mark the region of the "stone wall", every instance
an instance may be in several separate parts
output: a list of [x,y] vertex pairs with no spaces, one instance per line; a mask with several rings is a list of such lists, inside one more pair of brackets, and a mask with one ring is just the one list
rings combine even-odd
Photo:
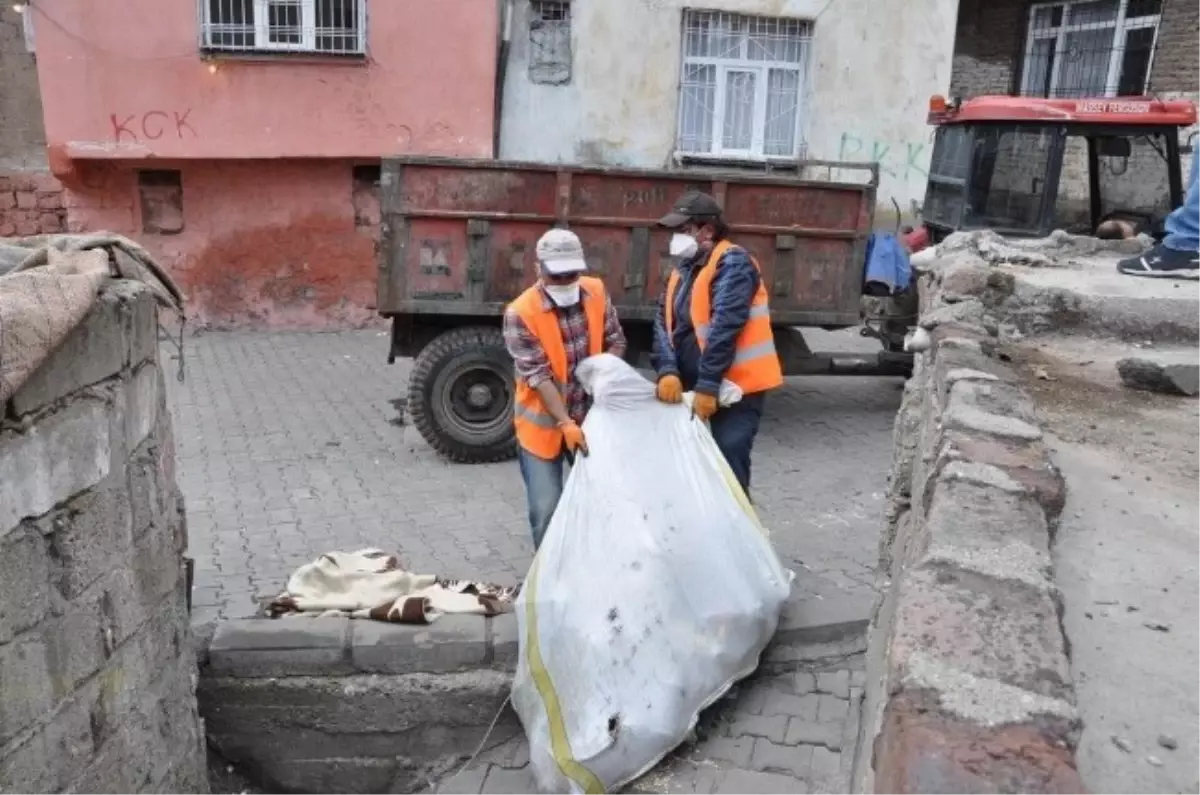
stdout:
[[182,499],[175,483],[173,442],[162,373],[158,365],[156,307],[149,291],[137,283],[115,282],[106,289],[87,318],[9,401],[0,429],[0,792],[208,792],[203,736],[195,702],[195,660],[191,645],[183,554],[187,534]]
[[1014,292],[1013,276],[967,257],[922,277],[922,325],[932,330],[933,346],[918,357],[896,424],[888,526],[881,543],[881,598],[872,621],[865,699],[854,792],[1082,792],[1074,757],[1080,729],[1050,554],[1051,537],[1065,498],[1064,482],[1051,462],[1029,398],[997,351],[997,325],[986,309],[1007,302]]
[[[245,619],[218,624],[202,658],[199,698],[210,744],[226,759],[239,765],[253,781],[271,791],[368,793],[422,791],[462,763],[488,735],[493,746],[521,734],[515,715],[505,707],[517,653],[516,615],[506,614],[488,619],[471,615],[445,615],[432,625],[418,627],[342,618]],[[489,736],[492,719],[498,723]]]
[[67,213],[63,185],[48,172],[29,173],[9,172],[0,174],[0,237],[22,237],[41,234],[57,234],[67,231]]

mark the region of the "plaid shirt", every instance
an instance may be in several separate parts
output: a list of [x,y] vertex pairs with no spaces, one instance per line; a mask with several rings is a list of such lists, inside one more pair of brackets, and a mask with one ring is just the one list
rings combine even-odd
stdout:
[[[568,383],[561,388],[568,415],[576,422],[582,422],[590,406],[590,399],[583,387],[574,377],[576,366],[588,356],[588,324],[582,301],[568,308],[558,308],[542,290],[544,309],[555,311],[563,339],[567,362]],[[515,312],[510,309],[504,314],[503,329],[506,346],[514,361],[516,376],[526,381],[532,389],[554,378],[549,360],[540,341]],[[626,340],[612,302],[606,299],[603,351],[623,357],[626,347]],[[585,296],[586,289],[580,288]]]

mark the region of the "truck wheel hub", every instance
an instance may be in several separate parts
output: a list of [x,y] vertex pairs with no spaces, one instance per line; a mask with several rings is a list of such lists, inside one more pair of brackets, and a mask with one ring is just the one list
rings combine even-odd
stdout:
[[473,408],[486,408],[493,400],[493,394],[491,389],[485,384],[477,384],[471,385],[467,392],[467,403]]

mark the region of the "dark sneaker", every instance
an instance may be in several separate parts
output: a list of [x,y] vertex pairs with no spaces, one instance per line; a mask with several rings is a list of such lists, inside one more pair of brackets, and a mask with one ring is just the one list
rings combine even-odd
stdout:
[[1116,267],[1119,272],[1127,275],[1153,278],[1200,279],[1200,256],[1194,251],[1177,251],[1160,244],[1141,255],[1121,260]]

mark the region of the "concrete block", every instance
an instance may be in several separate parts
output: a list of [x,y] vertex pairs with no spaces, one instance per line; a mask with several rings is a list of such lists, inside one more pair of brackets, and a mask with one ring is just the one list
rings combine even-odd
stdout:
[[131,368],[136,369],[141,362],[156,361],[158,350],[158,309],[152,291],[140,282],[127,280],[118,280],[111,283],[105,291],[105,297],[111,296],[121,302],[121,316],[125,339],[128,345],[127,360]]
[[141,365],[124,385],[125,398],[124,403],[125,435],[125,448],[131,451],[138,448],[156,426],[160,401],[160,381],[158,368],[150,361]]
[[1037,440],[1042,438],[1041,430],[1036,426],[1018,419],[991,414],[971,406],[955,405],[945,413],[945,422],[947,427],[970,432],[976,432],[1020,440]]
[[41,409],[82,388],[115,376],[124,366],[126,359],[126,347],[119,301],[107,300],[103,294],[84,320],[70,332],[56,351],[48,357],[11,398],[12,409],[19,416]]
[[1049,592],[1014,581],[998,580],[969,571],[938,565],[911,570],[899,586],[894,633],[891,644],[891,663],[901,671],[913,653],[977,677],[998,681],[1045,697],[1069,701],[1073,699],[1070,671],[1055,605]]
[[76,693],[56,711],[49,715],[46,723],[15,744],[7,747],[0,754],[0,784],[6,792],[58,792],[84,769],[94,751],[90,708],[94,698],[93,689],[86,689]]
[[[1032,496],[954,478],[934,481],[924,531],[931,545],[954,547],[1001,549],[1015,542],[1023,543],[1040,552],[1048,552],[1049,534],[1045,514]],[[910,563],[924,553],[926,546],[911,549]]]
[[125,484],[122,480],[115,482],[110,481],[78,496],[50,520],[50,551],[60,569],[58,580],[59,589],[66,598],[73,599],[115,567],[130,547],[130,508]]
[[476,615],[444,615],[429,626],[411,626],[369,621],[356,625],[353,640],[352,660],[355,668],[366,673],[439,673],[478,667],[488,663],[487,620]]
[[175,538],[166,523],[160,523],[138,540],[133,551],[130,567],[134,575],[139,597],[147,605],[155,604],[177,587],[184,580],[183,558],[177,547]]
[[847,669],[817,673],[817,690],[822,693],[830,694],[842,699],[849,699],[850,673]]
[[40,630],[32,630],[0,647],[0,680],[3,684],[4,694],[0,701],[0,748],[20,731],[48,713],[55,703],[55,690],[49,673],[47,644]]
[[820,643],[834,641],[850,636],[864,633],[867,628],[873,599],[872,595],[854,595],[839,598],[823,599],[809,599],[791,598],[785,603],[773,643],[779,645],[802,643]]
[[1048,518],[1058,517],[1066,501],[1066,484],[1061,474],[1051,461],[1043,442],[1002,438],[980,434],[947,431],[941,435],[937,443],[935,471],[945,467],[950,461],[967,461],[976,464],[986,464],[999,468],[1031,494],[1042,507]]
[[110,472],[110,437],[107,405],[97,400],[80,400],[38,421],[25,434],[9,433],[0,434],[0,536],[12,528],[23,518],[41,516],[58,504],[101,482]]
[[968,379],[959,379],[948,384],[949,388],[946,401],[947,410],[952,410],[956,407],[968,406],[999,417],[1016,420],[1035,427],[1037,423],[1035,410],[1031,399],[1016,385],[1003,382],[991,382]]
[[50,563],[44,540],[35,529],[27,527],[18,530],[0,540],[0,606],[0,644],[5,643],[22,630],[33,626],[43,619],[51,608]]
[[81,773],[66,789],[67,792],[80,793],[119,792],[146,792],[152,783],[165,777],[171,757],[152,722],[142,715],[130,714],[121,717],[121,721]]
[[491,661],[494,666],[508,670],[515,670],[519,654],[519,625],[515,613],[505,613],[486,619],[485,627],[490,630],[489,643],[491,650]]
[[273,678],[240,678],[216,676],[211,667],[201,675],[198,695],[202,715],[213,733],[237,733],[239,724],[254,712],[268,714],[283,727],[322,730],[332,733],[402,733],[417,727],[429,728],[431,722],[450,727],[480,726],[487,727],[505,702],[511,689],[511,676],[491,669],[447,674],[320,676],[300,676]]
[[1073,731],[1059,720],[1043,719],[985,727],[945,713],[924,693],[902,693],[891,699],[885,709],[883,724],[874,746],[874,791],[895,793],[968,792],[998,792],[997,782],[1003,782],[1003,791],[1033,793],[1072,793],[1086,791],[1075,767]]
[[242,619],[219,624],[209,647],[209,667],[212,673],[237,677],[291,677],[311,675],[335,675],[349,673],[353,670],[349,657],[349,642],[352,620],[337,618],[285,618],[281,619]]
[[161,471],[158,465],[156,452],[151,445],[147,444],[138,449],[128,460],[126,469],[132,514],[131,532],[134,539],[139,537],[156,525],[164,529],[170,519],[166,512],[166,495]]
[[62,615],[51,619],[42,624],[42,632],[46,642],[47,670],[57,700],[72,692],[79,683],[99,670],[105,663],[107,656],[105,633],[107,629],[98,599],[81,599],[70,605]]

